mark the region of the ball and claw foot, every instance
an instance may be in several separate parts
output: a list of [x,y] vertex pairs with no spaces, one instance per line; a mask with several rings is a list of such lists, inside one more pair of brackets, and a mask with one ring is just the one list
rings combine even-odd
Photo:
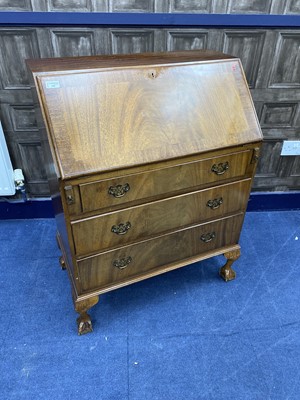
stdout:
[[85,313],[81,315],[77,319],[78,331],[78,335],[81,335],[89,333],[93,331],[92,325],[90,317],[87,313]]
[[225,266],[222,267],[219,272],[220,276],[227,282],[228,281],[234,280],[236,278],[236,274],[234,270],[229,266],[229,267],[225,265]]
[[240,249],[238,249],[225,253],[224,256],[226,257],[227,261],[226,263],[219,271],[220,276],[227,282],[228,281],[234,280],[236,278],[236,274],[234,270],[231,267],[234,261],[236,261],[240,256]]
[[[78,333],[78,335],[81,335],[89,333],[93,331],[91,319],[87,311],[97,303],[99,299],[99,296],[94,296],[83,300],[79,301],[75,299],[74,301],[75,311],[80,315],[77,319]],[[74,298],[74,292],[73,294],[73,300]]]
[[64,256],[60,256],[59,258],[59,262],[62,270],[66,270],[66,266],[65,261],[63,257]]

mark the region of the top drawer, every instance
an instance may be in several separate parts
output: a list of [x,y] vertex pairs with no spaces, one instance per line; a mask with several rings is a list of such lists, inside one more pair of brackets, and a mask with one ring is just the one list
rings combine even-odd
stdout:
[[187,163],[170,167],[113,178],[114,179],[101,180],[89,183],[79,184],[79,188],[82,206],[82,212],[89,212],[101,209],[111,209],[119,207],[133,201],[149,198],[186,190],[193,187],[197,187],[245,175],[252,153],[252,149],[239,152]]

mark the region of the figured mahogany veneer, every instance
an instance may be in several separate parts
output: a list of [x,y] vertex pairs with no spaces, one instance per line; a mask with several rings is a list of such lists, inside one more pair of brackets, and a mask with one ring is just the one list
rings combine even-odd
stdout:
[[[209,219],[215,219],[221,216],[235,213],[242,210],[247,200],[250,187],[251,179],[247,179],[229,184],[168,198],[106,214],[99,215],[82,220],[75,221],[72,225],[72,229],[76,254],[82,255],[117,247],[181,228],[187,227]],[[208,206],[215,200],[215,205]]]
[[[122,286],[122,283],[126,283],[128,279],[138,280],[161,273],[161,267],[164,267],[164,271],[173,269],[177,267],[176,263],[218,248],[224,248],[238,241],[243,218],[242,213],[237,216],[226,218],[209,223],[178,231],[135,244],[121,247],[121,248],[82,259],[78,263],[83,292],[90,291],[102,287],[103,293],[112,284]],[[122,261],[124,265],[119,266]]]
[[182,52],[29,60],[47,132],[45,159],[58,227],[58,242],[62,252],[61,265],[69,272],[75,309],[80,315],[77,321],[79,334],[90,332],[93,328],[87,310],[98,302],[98,294],[223,253],[228,260],[219,273],[227,281],[235,278],[231,265],[241,254],[238,242],[260,148],[262,136],[239,59],[221,53],[208,51]]
[[[106,208],[112,209],[122,204],[122,206],[133,201],[145,202],[152,197],[161,197],[169,196],[173,193],[194,190],[202,186],[244,176],[252,154],[252,150],[247,150],[237,153],[235,153],[220,157],[215,157],[182,164],[167,168],[166,167],[148,172],[124,176],[119,178],[105,180],[82,184],[79,187],[82,204],[82,212],[86,212],[98,210]],[[226,162],[230,163],[230,167],[224,174],[218,175],[211,171],[213,165]],[[126,190],[126,184],[129,189],[123,197],[115,197],[109,193],[109,188],[120,186]]]

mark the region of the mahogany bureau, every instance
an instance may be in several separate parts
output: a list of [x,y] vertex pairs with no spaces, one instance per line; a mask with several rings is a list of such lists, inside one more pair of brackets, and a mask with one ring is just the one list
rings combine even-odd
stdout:
[[231,266],[240,254],[239,238],[262,138],[261,132],[239,58],[208,50],[182,52],[29,60],[47,133],[45,141],[45,160],[58,228],[57,239],[62,253],[61,264],[69,272],[75,309],[80,314],[77,320],[79,334],[91,332],[92,326],[88,310],[97,303],[99,294],[223,253],[227,261],[219,274],[227,281],[236,278]]

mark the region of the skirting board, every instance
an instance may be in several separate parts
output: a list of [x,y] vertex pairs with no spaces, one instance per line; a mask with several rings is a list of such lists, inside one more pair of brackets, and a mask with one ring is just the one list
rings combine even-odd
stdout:
[[281,211],[300,210],[300,191],[290,191],[288,192],[255,192],[251,193],[250,198],[248,203],[247,212],[256,211]]
[[[300,191],[294,191],[292,192],[255,192],[251,193],[247,209],[247,212],[264,211],[277,211],[300,210]],[[51,199],[42,200],[31,200],[24,202],[13,203],[11,202],[0,201],[0,219],[19,219],[42,218],[53,218],[54,214]]]

